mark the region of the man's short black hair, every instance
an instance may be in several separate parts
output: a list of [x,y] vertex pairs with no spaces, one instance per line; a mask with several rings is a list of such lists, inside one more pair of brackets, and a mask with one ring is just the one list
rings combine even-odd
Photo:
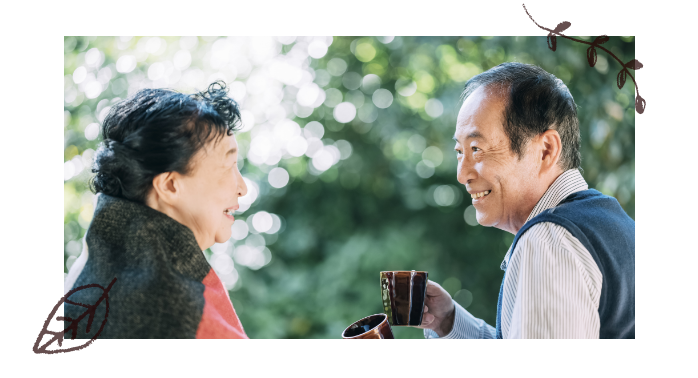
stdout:
[[555,129],[561,137],[562,149],[559,165],[565,170],[581,168],[580,144],[581,140],[577,115],[577,107],[571,94],[567,87],[561,80],[537,66],[515,62],[507,62],[494,67],[487,71],[473,77],[466,83],[462,96],[463,101],[478,88],[483,87],[504,97],[505,105],[503,120],[505,132],[509,138],[511,148],[521,159],[527,142],[549,129]]
[[207,90],[189,95],[166,89],[143,89],[112,107],[104,120],[102,127],[103,142],[96,153],[92,172],[97,174],[91,180],[91,189],[96,193],[101,193],[145,204],[146,197],[152,186],[152,180],[160,173],[169,172],[190,173],[191,159],[208,141],[216,141],[226,135],[232,135],[239,125],[240,115],[238,104],[227,95],[225,82],[219,81],[211,84]]

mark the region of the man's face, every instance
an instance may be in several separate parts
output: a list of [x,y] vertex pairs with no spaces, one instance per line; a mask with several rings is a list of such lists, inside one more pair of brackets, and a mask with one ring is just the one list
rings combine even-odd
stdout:
[[234,136],[225,136],[216,142],[211,141],[192,158],[193,165],[189,173],[182,177],[181,184],[182,195],[178,205],[179,211],[185,224],[193,231],[198,241],[208,248],[216,242],[223,243],[231,237],[231,227],[235,219],[231,214],[239,207],[238,198],[246,194],[247,188],[238,168],[237,161],[237,144]]
[[484,226],[493,226],[514,233],[522,226],[538,199],[535,194],[536,169],[538,165],[532,154],[525,153],[521,161],[511,149],[509,140],[504,130],[503,121],[504,102],[497,94],[489,94],[485,88],[480,87],[468,97],[461,108],[458,116],[455,135],[458,164],[457,178],[471,195],[478,223]]

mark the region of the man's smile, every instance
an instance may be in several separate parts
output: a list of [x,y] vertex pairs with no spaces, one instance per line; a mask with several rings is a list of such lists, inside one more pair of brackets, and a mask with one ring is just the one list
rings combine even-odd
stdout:
[[489,193],[490,195],[491,190],[484,190],[486,191],[470,193],[473,200],[474,199],[475,199],[483,197],[488,195]]

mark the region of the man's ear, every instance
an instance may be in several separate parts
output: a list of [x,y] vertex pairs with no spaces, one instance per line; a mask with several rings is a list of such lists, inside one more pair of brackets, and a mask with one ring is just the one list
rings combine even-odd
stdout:
[[539,136],[542,150],[541,159],[541,170],[546,171],[557,166],[561,158],[562,150],[561,138],[556,130],[549,129]]
[[157,200],[172,206],[176,201],[179,193],[179,184],[178,180],[179,176],[177,172],[166,172],[156,175],[152,183],[153,186],[152,190]]

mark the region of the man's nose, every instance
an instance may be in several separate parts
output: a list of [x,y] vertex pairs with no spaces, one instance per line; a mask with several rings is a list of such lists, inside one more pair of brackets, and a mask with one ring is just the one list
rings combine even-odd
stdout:
[[457,168],[458,169],[457,176],[459,183],[466,185],[469,181],[474,179],[478,176],[474,166],[473,162],[468,159],[464,157],[460,161]]

